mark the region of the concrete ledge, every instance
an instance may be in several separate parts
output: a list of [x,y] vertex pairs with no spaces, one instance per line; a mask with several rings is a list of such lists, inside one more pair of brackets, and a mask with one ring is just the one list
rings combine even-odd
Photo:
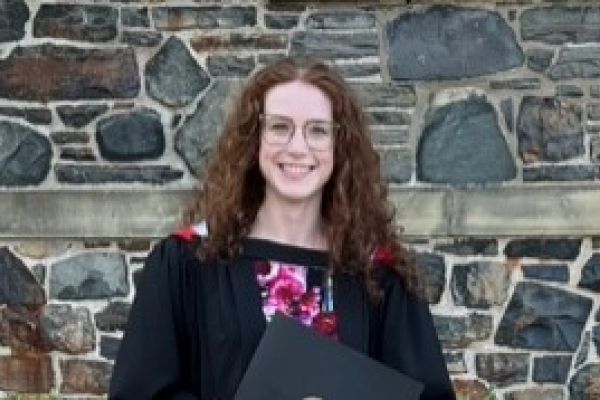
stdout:
[[[421,189],[412,188],[392,189],[390,196],[397,206],[399,222],[405,227],[405,236],[414,237],[471,236],[487,237],[516,236],[581,236],[600,235],[600,187],[579,187],[562,185],[550,187],[508,187],[488,189]],[[110,238],[133,237],[162,237],[175,227],[185,203],[191,195],[191,190],[122,190],[118,189],[102,190],[30,191],[0,191],[0,238],[76,238],[97,237]]]

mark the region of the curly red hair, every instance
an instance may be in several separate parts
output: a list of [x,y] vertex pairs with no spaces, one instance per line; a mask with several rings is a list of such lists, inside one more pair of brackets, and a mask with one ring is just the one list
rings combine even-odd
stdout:
[[387,198],[387,186],[381,175],[379,157],[371,142],[367,119],[354,92],[337,71],[326,63],[318,60],[301,61],[286,57],[265,67],[248,79],[227,118],[215,150],[205,169],[199,173],[200,180],[192,200],[184,213],[182,223],[186,226],[205,220],[209,228],[209,235],[200,243],[198,256],[203,259],[234,259],[241,251],[241,239],[249,233],[265,194],[265,182],[258,167],[258,153],[260,141],[259,115],[264,111],[265,92],[276,85],[298,80],[316,87],[323,91],[331,101],[333,120],[339,124],[334,141],[334,165],[332,175],[323,190],[321,210],[328,246],[331,271],[359,275],[366,284],[369,294],[378,298],[379,287],[374,276],[374,264],[383,261],[399,275],[408,289],[415,292],[420,288],[413,260],[400,241],[398,228],[394,223],[395,208]]

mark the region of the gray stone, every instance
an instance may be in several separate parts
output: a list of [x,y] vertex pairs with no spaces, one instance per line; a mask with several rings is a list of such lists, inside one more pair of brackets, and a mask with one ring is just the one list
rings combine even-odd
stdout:
[[491,316],[482,314],[471,313],[467,316],[450,316],[434,315],[433,318],[434,325],[439,339],[444,348],[465,348],[469,346],[474,342],[484,340],[490,337],[493,329],[493,320]]
[[389,61],[388,65],[391,78],[401,80],[409,79],[424,80],[455,79],[485,75],[513,68],[522,65],[525,58],[512,30],[498,12],[482,9],[448,6],[434,6],[424,11],[402,13],[387,26],[386,33],[389,44]]
[[566,7],[538,7],[525,10],[521,13],[520,21],[521,37],[525,40],[533,40],[540,41],[552,44],[564,44],[570,42],[578,43],[587,42],[600,41],[600,10],[596,7]]
[[467,369],[463,352],[444,352],[444,357],[447,368],[450,374],[455,374],[466,373]]
[[75,393],[83,393],[101,395],[105,395],[109,390],[109,385],[112,372],[112,363],[108,362],[92,360],[72,359],[64,359],[59,361],[62,379],[60,389],[60,393],[68,394]]
[[162,155],[165,149],[165,140],[160,116],[155,110],[143,108],[129,113],[112,115],[98,122],[96,133],[96,137],[101,155],[107,160],[116,161],[133,161],[158,158]]
[[83,161],[95,161],[96,157],[93,150],[88,147],[72,147],[62,147],[60,150],[60,160]]
[[491,89],[505,89],[512,90],[535,89],[539,89],[541,85],[540,78],[512,78],[514,79],[495,80],[491,80],[489,84]]
[[0,121],[0,186],[18,186],[35,185],[41,183],[46,177],[49,171],[52,153],[50,141],[46,137],[27,127],[19,124],[7,121]]
[[141,47],[154,47],[160,44],[162,40],[162,35],[160,32],[148,31],[123,31],[121,37],[121,42],[127,44],[134,46]]
[[408,127],[402,127],[398,128],[388,129],[390,127],[385,127],[385,129],[377,129],[380,127],[370,127],[371,131],[371,138],[372,142],[376,145],[383,145],[404,144],[408,143],[409,137],[409,131]]
[[504,118],[505,123],[507,127],[510,132],[514,132],[514,110],[512,98],[508,98],[501,101],[500,105],[500,109]]
[[587,124],[585,128],[587,132],[585,133],[597,135],[595,134],[600,134],[600,124],[594,124],[596,125],[591,124]]
[[89,133],[85,132],[61,131],[59,132],[51,132],[50,137],[55,144],[85,144],[89,142]]
[[215,77],[242,76],[246,76],[250,74],[255,67],[254,56],[216,55],[209,55],[206,62],[207,68],[210,74]]
[[588,120],[595,121],[600,121],[600,103],[591,103],[586,105],[586,112]]
[[535,357],[534,360],[533,373],[532,378],[534,382],[547,383],[551,382],[556,383],[566,383],[571,366],[572,355],[551,355],[549,356]]
[[417,179],[427,182],[459,184],[499,182],[513,179],[516,175],[516,166],[498,123],[497,116],[493,106],[482,97],[472,96],[466,99],[428,110],[426,114],[423,131],[418,145],[417,156]]
[[131,304],[119,301],[115,301],[108,304],[102,311],[95,314],[95,319],[98,329],[105,331],[109,331],[113,332],[119,330],[124,331],[126,326],[129,314],[131,308]]
[[575,361],[574,367],[577,368],[585,362],[587,361],[591,340],[590,332],[586,331],[583,335],[579,349],[576,356]]
[[510,275],[506,266],[500,262],[479,261],[466,264],[454,264],[450,287],[455,304],[475,308],[488,308],[494,305],[502,305],[505,301],[508,295],[508,290],[510,286]]
[[590,181],[595,179],[598,174],[598,170],[595,166],[589,165],[545,165],[538,167],[525,167],[523,170],[523,182],[542,181]]
[[446,277],[446,265],[443,257],[432,253],[416,253],[415,256],[418,273],[424,284],[424,294],[426,301],[430,304],[437,304],[440,300],[445,287]]
[[579,254],[581,246],[581,239],[514,239],[509,242],[505,248],[504,253],[507,257],[512,258],[526,257],[548,259],[572,260],[576,259]]
[[476,354],[475,359],[475,364],[477,376],[501,387],[507,386],[513,384],[527,381],[529,365],[529,355],[522,353],[486,353],[482,354]]
[[162,184],[181,179],[184,175],[183,171],[164,165],[121,166],[103,165],[77,165],[57,163],[54,168],[58,182],[76,184],[93,184],[118,182],[125,183],[136,182],[158,184]]
[[39,9],[35,17],[33,29],[33,35],[36,37],[51,37],[94,42],[105,42],[115,39],[117,34],[117,26],[118,10],[114,8],[106,6],[63,4],[42,4]]
[[564,394],[562,388],[542,388],[537,387],[533,388],[519,389],[505,392],[504,399],[507,400],[537,400],[541,399],[546,400],[565,400]]
[[600,293],[600,253],[594,253],[587,261],[582,270],[581,274],[581,278],[578,284],[579,287],[585,288]]
[[542,72],[546,70],[550,65],[552,61],[554,54],[554,50],[545,49],[537,48],[526,50],[527,66],[531,69],[537,72]]
[[69,300],[98,299],[119,296],[126,296],[129,292],[129,285],[127,277],[127,268],[124,256],[120,254],[112,253],[95,252],[79,254],[53,264],[51,268],[50,279],[50,295],[52,299]]
[[283,33],[262,33],[258,32],[246,33],[234,33],[229,34],[209,35],[203,35],[192,38],[190,42],[191,47],[197,52],[207,52],[211,53],[218,50],[226,50],[230,51],[245,50],[260,50],[264,49],[273,50],[275,49],[284,50],[288,49],[288,35]]
[[501,320],[496,333],[495,340],[496,344],[520,348],[550,351],[566,351],[573,352],[577,349],[583,329],[591,311],[592,300],[560,289],[529,282],[520,282],[516,285],[513,295]]
[[371,29],[376,27],[376,19],[374,14],[362,11],[337,10],[335,11],[324,11],[314,12],[309,15],[306,20],[305,23],[306,28],[311,29]]
[[600,357],[600,325],[595,325],[592,329],[592,340],[595,346],[596,350],[596,354]]
[[389,183],[404,183],[410,181],[412,173],[412,158],[410,149],[381,149],[379,152],[383,176]]
[[226,100],[232,88],[233,83],[231,81],[217,80],[216,79],[201,99],[195,111],[191,116],[187,117],[182,126],[176,133],[175,138],[175,148],[178,153],[185,161],[190,171],[196,176],[200,176],[205,162],[217,139],[221,132],[225,116],[228,109]]
[[30,16],[29,10],[25,1],[23,0],[0,0],[0,19],[1,23],[0,28],[0,42],[16,41],[22,39],[25,33],[25,24]]
[[46,125],[50,124],[52,120],[51,112],[48,108],[14,107],[0,107],[0,115],[22,118],[33,124],[41,124]]
[[349,64],[347,63],[334,66],[336,69],[343,77],[348,78],[369,77],[367,76],[379,75],[381,71],[380,64],[373,62],[363,62],[355,64]]
[[150,21],[147,7],[122,7],[121,10],[121,24],[126,27],[150,27]]
[[30,270],[32,274],[35,278],[38,283],[43,287],[45,286],[46,272],[46,266],[42,264],[37,264],[32,266]]
[[0,275],[3,279],[0,279],[0,305],[6,304],[9,305],[27,305],[36,306],[46,304],[46,298],[44,290],[29,270],[18,257],[9,251],[7,247],[0,247]]
[[367,114],[369,119],[372,124],[377,125],[410,125],[411,121],[411,117],[409,113],[402,111],[368,111]]
[[173,36],[164,44],[156,55],[149,60],[146,66],[146,88],[150,96],[161,103],[171,106],[184,106],[193,101],[201,91],[209,85],[210,79],[204,71],[193,58],[182,41]]
[[600,138],[599,136],[595,136],[590,139],[590,153],[591,161],[595,163],[600,163]]
[[583,138],[583,130],[581,122],[581,107],[576,104],[566,102],[556,98],[525,96],[521,104],[518,119],[517,130],[519,142],[519,153],[525,163],[540,161],[560,161],[579,156],[584,153]]
[[496,239],[463,238],[456,238],[451,241],[441,242],[437,242],[434,247],[434,250],[463,256],[470,255],[498,255],[498,244]]
[[117,356],[121,341],[121,339],[109,336],[102,335],[100,339],[100,355],[108,360],[115,361]]
[[357,94],[363,106],[368,107],[414,107],[417,102],[415,87],[411,85],[399,85],[395,83],[352,83],[351,87]]
[[568,283],[569,279],[569,269],[567,264],[526,264],[521,266],[524,278],[530,278],[549,281]]
[[583,97],[584,93],[583,94],[583,89],[575,85],[561,84],[562,85],[557,85],[556,90],[556,96],[577,98],[582,97]]
[[0,97],[15,100],[27,100],[45,102],[52,100],[71,100],[133,98],[139,94],[140,81],[136,59],[132,48],[95,48],[91,49],[47,44],[28,47],[16,47],[7,58],[0,60]]
[[318,31],[299,31],[293,33],[291,45],[290,55],[294,57],[310,57],[334,59],[357,58],[379,55],[379,42],[377,33],[356,31],[351,33],[324,32]]
[[590,97],[595,98],[600,98],[600,85],[590,85]]
[[61,304],[52,304],[45,307],[40,318],[40,332],[43,339],[48,344],[51,349],[72,354],[83,354],[95,349],[95,331],[91,316],[87,308],[83,307],[79,307],[73,308],[69,305]]
[[269,13],[264,15],[265,21],[265,27],[273,29],[290,29],[298,25],[299,16],[297,15],[273,14]]
[[600,47],[569,47],[560,49],[557,61],[548,69],[547,73],[550,78],[555,80],[581,78],[588,79],[600,77]]
[[92,122],[95,118],[107,112],[109,108],[107,104],[100,104],[98,105],[76,105],[78,106],[65,105],[57,106],[56,110],[60,118],[65,125],[70,127],[81,128]]
[[255,26],[257,21],[256,7],[225,7],[203,6],[201,7],[156,7],[152,8],[152,17],[155,27],[160,30],[172,30],[191,29],[238,28],[248,26]]
[[573,375],[569,383],[569,400],[594,400],[600,398],[600,388],[598,384],[600,381],[600,363],[592,363],[585,365]]

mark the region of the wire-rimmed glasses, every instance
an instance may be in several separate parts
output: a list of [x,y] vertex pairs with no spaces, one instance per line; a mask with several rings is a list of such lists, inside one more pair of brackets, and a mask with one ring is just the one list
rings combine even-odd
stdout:
[[[262,114],[259,116],[261,123],[261,128],[264,140],[269,144],[285,146],[290,142],[295,130],[296,126],[292,118],[285,116],[273,114]],[[332,147],[334,133],[338,126],[337,122],[312,119],[306,121],[302,127],[302,131],[305,142],[310,149],[316,151],[322,151],[327,150]]]

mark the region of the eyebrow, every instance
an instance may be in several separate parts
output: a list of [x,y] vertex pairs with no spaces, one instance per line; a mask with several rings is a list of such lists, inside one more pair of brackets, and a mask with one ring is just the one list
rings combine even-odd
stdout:
[[[265,111],[264,115],[285,119],[294,121],[292,117],[280,114],[270,113],[266,113]],[[327,119],[319,118],[310,118],[305,121],[310,121],[325,122],[329,123],[330,122],[334,122],[332,121]]]

